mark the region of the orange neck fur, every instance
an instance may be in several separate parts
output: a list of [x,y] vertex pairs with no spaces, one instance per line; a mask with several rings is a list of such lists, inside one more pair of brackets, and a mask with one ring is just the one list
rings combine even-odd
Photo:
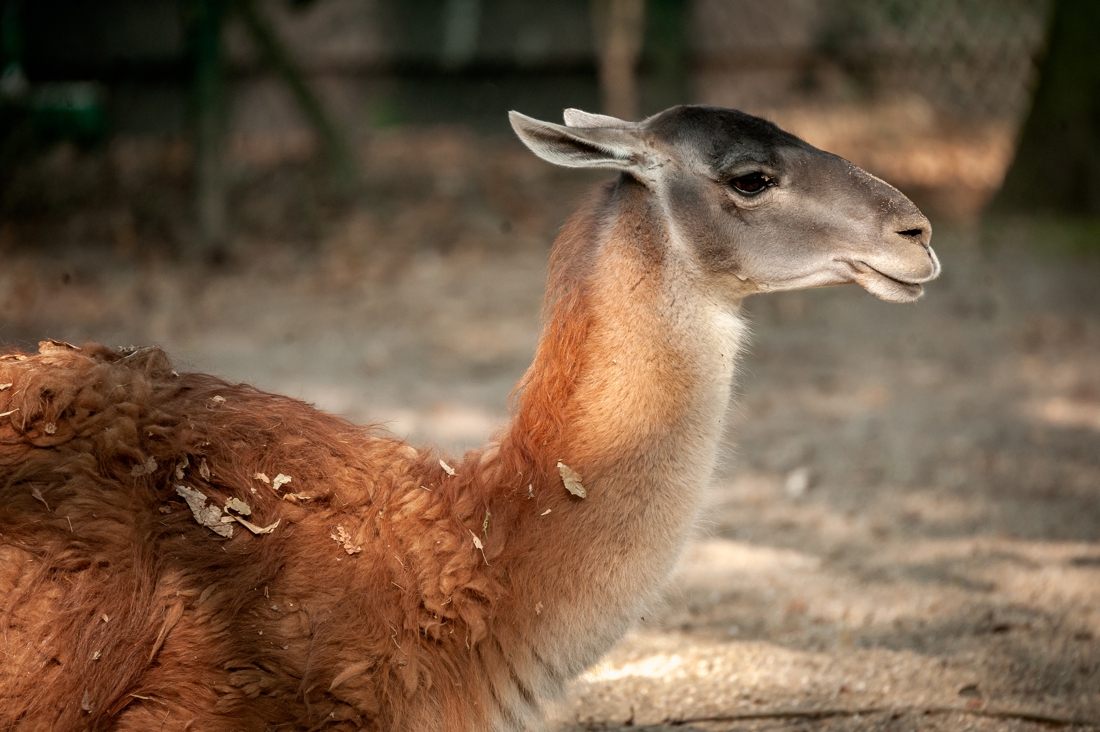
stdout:
[[[499,616],[521,618],[516,631],[535,638],[536,651],[564,677],[578,673],[605,651],[655,598],[693,524],[700,495],[713,470],[734,371],[734,359],[743,328],[736,315],[737,303],[708,300],[665,240],[675,236],[660,223],[639,185],[625,180],[573,217],[556,244],[550,267],[545,327],[533,365],[516,390],[516,417],[496,450],[488,450],[480,459],[495,458],[507,486],[509,475],[524,488],[510,493],[523,503],[528,484],[536,499],[501,540],[525,545],[507,572],[513,601],[521,607],[500,608]],[[556,466],[559,460],[579,473],[588,495],[582,500],[566,492]]]

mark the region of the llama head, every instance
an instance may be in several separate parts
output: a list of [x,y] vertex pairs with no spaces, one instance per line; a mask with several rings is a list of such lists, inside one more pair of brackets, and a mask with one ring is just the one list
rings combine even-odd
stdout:
[[512,111],[510,118],[518,137],[541,158],[563,166],[615,169],[644,186],[653,200],[653,224],[667,232],[668,247],[682,248],[698,276],[722,285],[736,298],[755,292],[793,290],[855,282],[881,299],[897,302],[916,300],[922,293],[922,284],[938,276],[941,267],[929,244],[932,229],[926,217],[898,190],[836,155],[819,150],[767,121],[739,111],[707,106],[677,106],[637,123],[575,110],[565,110],[565,125],[541,122]]

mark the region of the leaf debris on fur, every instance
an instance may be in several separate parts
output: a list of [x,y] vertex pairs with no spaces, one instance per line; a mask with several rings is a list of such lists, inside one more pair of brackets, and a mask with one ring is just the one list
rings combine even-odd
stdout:
[[12,387],[13,386],[13,382],[10,382],[6,383],[0,384],[0,391],[4,391]]
[[552,509],[550,509],[548,508],[539,515],[544,516],[545,516],[551,513]]
[[47,510],[52,512],[40,489],[37,486],[31,489],[32,497],[41,502],[46,506]]
[[272,481],[272,488],[277,491],[279,491],[283,485],[288,484],[292,482],[292,477],[283,473],[279,473]]
[[246,516],[251,515],[251,509],[248,504],[235,497],[231,497],[226,500],[225,508],[227,511],[232,510],[239,514]]
[[191,510],[197,523],[210,529],[219,535],[228,538],[233,536],[233,526],[222,522],[222,509],[215,505],[206,506],[207,497],[202,493],[185,485],[177,485],[175,489],[178,495],[184,498]]
[[283,495],[283,500],[293,503],[301,501],[302,502],[312,500],[313,496],[308,494],[300,493],[287,493]]
[[271,533],[280,523],[281,519],[278,519],[273,523],[265,527],[261,527],[246,520],[238,516],[231,515],[228,517],[239,523],[254,534],[258,535]]
[[211,401],[217,404],[225,403],[226,398],[220,395],[216,395],[211,397]]
[[56,433],[57,427],[55,422],[49,422],[44,425],[44,430],[47,435],[52,435]]
[[571,468],[559,461],[557,465],[565,487],[571,494],[582,498],[586,498],[586,491],[582,484],[579,474]]
[[488,565],[487,557],[485,555],[483,542],[479,538],[472,530],[471,534],[475,548],[482,552],[484,563]]
[[456,476],[457,474],[455,470],[443,460],[440,458],[439,463],[440,465],[447,474],[451,476]]
[[[153,474],[157,469],[157,464],[154,458],[150,455],[144,462],[133,466],[131,472],[131,476],[136,477],[147,474]],[[53,434],[49,432],[49,425],[47,425],[47,433]]]
[[199,465],[199,471],[200,475],[204,480],[209,481],[211,476],[211,472],[205,458],[202,458]]
[[341,525],[337,525],[329,536],[340,545],[348,555],[352,555],[361,552],[362,548],[354,544],[352,537]]
[[254,474],[253,478],[261,481],[268,485],[272,484],[270,478],[265,474],[261,472],[258,472]]
[[17,408],[4,412],[0,413],[0,417],[6,417],[11,415],[20,410]]
[[177,480],[184,480],[185,470],[189,465],[189,458],[185,455],[181,461],[176,464],[175,471],[175,476]]

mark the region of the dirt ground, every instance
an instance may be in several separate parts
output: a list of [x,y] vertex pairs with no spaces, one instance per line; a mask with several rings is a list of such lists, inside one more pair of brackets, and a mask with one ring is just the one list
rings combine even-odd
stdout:
[[[956,210],[953,219],[932,219],[944,274],[915,305],[886,305],[855,287],[761,297],[745,302],[755,335],[746,355],[726,452],[700,523],[662,606],[573,686],[553,716],[559,730],[1030,730],[1100,728],[1100,259],[1072,253],[1077,229],[1054,222],[1007,222],[984,232]],[[186,264],[186,150],[131,141],[87,157],[63,148],[8,182],[0,226],[0,341],[26,345],[44,339],[163,345],[182,369],[200,369],[309,400],[360,421],[382,421],[414,442],[435,442],[454,452],[477,444],[506,417],[506,394],[532,358],[548,243],[593,177],[549,168],[505,141],[479,141],[455,131],[396,136],[372,143],[368,192],[358,201],[327,200],[314,164],[241,164],[235,173],[231,248],[221,264]]]

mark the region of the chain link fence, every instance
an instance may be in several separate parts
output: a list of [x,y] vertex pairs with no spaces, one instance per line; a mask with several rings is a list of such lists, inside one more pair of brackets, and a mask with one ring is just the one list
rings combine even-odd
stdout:
[[743,106],[782,106],[796,100],[846,101],[902,94],[919,94],[940,112],[963,118],[1018,118],[1026,111],[1035,74],[1035,61],[1042,52],[1051,0],[773,0],[767,4],[746,0],[696,0],[691,11],[689,46],[702,97],[715,87],[726,89],[725,94],[743,99]]

